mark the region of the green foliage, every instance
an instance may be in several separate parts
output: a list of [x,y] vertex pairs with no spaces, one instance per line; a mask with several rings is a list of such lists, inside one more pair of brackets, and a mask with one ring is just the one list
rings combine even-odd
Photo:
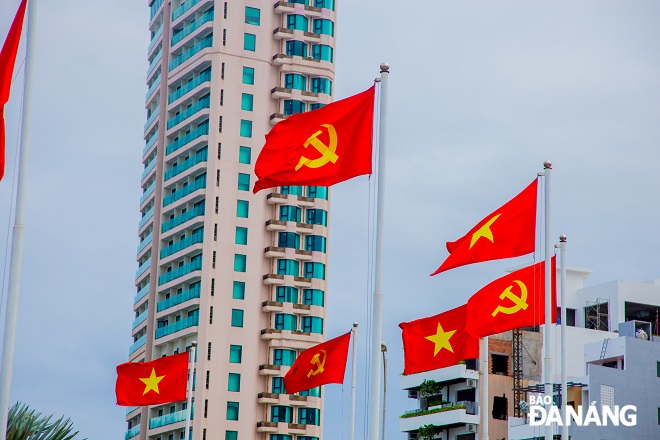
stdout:
[[10,409],[8,415],[7,436],[7,440],[69,440],[74,439],[78,432],[73,432],[73,423],[70,419],[62,417],[52,422],[53,415],[45,416],[41,413],[29,408],[28,405],[17,402]]
[[420,397],[428,397],[437,395],[441,394],[442,385],[432,380],[424,380],[420,386]]
[[440,432],[440,427],[430,424],[424,426],[420,428],[417,435],[417,439],[424,440],[431,440],[434,436],[436,434]]
[[426,410],[422,410],[402,415],[400,418],[408,418],[426,415],[429,414],[437,413],[454,410],[459,409],[465,409],[467,405],[463,404],[454,404],[440,407],[436,407],[431,409]]

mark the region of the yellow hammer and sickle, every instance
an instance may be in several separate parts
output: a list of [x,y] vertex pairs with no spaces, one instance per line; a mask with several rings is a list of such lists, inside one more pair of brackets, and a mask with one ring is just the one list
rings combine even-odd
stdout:
[[306,149],[310,145],[316,149],[321,155],[321,157],[314,159],[310,159],[304,156],[300,158],[299,163],[295,166],[295,171],[297,171],[304,166],[311,168],[318,168],[323,166],[329,162],[336,163],[339,157],[336,153],[337,141],[337,136],[335,128],[330,124],[323,124],[321,125],[327,129],[329,136],[329,146],[324,144],[318,137],[323,132],[319,130],[307,139],[303,145]]
[[[316,369],[311,368],[307,375],[308,378],[314,376],[318,374],[323,373],[327,354],[325,350],[320,350],[320,352],[315,354],[311,360],[309,364],[316,365]],[[321,353],[323,356],[322,361],[320,358]]]
[[499,299],[504,300],[505,298],[508,299],[514,303],[514,305],[510,307],[505,307],[499,306],[491,313],[494,318],[498,313],[513,314],[521,310],[526,310],[528,306],[526,302],[528,294],[525,284],[518,280],[513,280],[519,287],[521,292],[521,296],[519,297],[512,293],[513,284],[508,287],[500,294]]

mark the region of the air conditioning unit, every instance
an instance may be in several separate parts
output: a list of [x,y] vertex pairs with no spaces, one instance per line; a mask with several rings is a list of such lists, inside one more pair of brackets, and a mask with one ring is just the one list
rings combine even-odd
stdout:
[[475,379],[467,379],[467,387],[474,388],[478,387],[477,386],[477,380]]
[[473,424],[467,424],[466,427],[467,432],[472,433],[476,433],[477,431],[477,425]]

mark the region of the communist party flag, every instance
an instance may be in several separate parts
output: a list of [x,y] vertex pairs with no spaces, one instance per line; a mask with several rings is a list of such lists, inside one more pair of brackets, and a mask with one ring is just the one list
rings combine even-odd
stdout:
[[13,21],[6,39],[0,52],[0,180],[4,177],[5,169],[5,157],[6,141],[4,115],[4,107],[9,99],[13,72],[19,45],[20,39],[26,8],[27,0],[22,0],[16,15]]
[[258,178],[253,190],[254,194],[262,189],[284,185],[298,185],[329,186],[360,175],[372,173],[372,140],[375,85],[368,90],[310,112],[295,114],[276,124],[266,136],[266,142],[255,163],[255,173]]
[[[471,296],[467,305],[468,310],[467,331],[475,337],[482,337],[522,327],[540,325],[545,323],[545,262],[543,261],[511,273],[490,283]],[[551,306],[552,316],[552,322],[556,322],[556,260],[554,256],[551,263],[552,267],[552,302]]]
[[404,374],[410,374],[442,368],[454,365],[460,361],[479,357],[479,340],[466,332],[466,323],[468,311],[466,304],[445,312],[434,316],[398,324],[401,329],[404,349]]
[[178,354],[164,357],[148,362],[128,362],[117,366],[116,397],[118,405],[127,406],[134,406],[151,405],[186,400],[189,352]]
[[302,352],[284,377],[284,382],[286,393],[291,394],[329,383],[343,383],[350,340],[350,331],[348,333],[312,347]]
[[508,202],[482,220],[465,235],[454,242],[447,242],[446,246],[450,255],[432,275],[457,267],[478,262],[515,257],[534,252],[535,246],[535,231],[537,200],[537,180],[535,180],[520,193]]

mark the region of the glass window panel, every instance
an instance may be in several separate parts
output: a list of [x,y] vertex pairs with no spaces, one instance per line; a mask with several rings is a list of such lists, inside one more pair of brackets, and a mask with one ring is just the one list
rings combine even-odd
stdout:
[[244,311],[240,309],[232,309],[231,318],[231,326],[236,327],[243,327],[244,313]]
[[245,282],[235,281],[233,283],[233,291],[232,295],[233,299],[238,299],[243,300],[245,296]]

